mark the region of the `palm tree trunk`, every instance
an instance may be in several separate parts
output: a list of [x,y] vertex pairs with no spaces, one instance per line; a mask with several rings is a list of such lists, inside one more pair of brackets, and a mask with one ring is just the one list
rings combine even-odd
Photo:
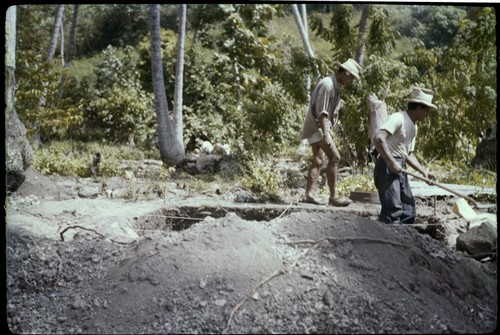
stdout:
[[56,11],[55,19],[51,35],[51,37],[48,51],[46,61],[49,62],[54,58],[58,40],[59,38],[59,34],[60,28],[62,24],[62,20],[64,11],[64,5],[62,4],[57,6]]
[[292,11],[294,15],[296,23],[297,24],[306,53],[310,58],[315,58],[315,56],[312,48],[309,42],[308,36],[306,32],[299,12],[298,7],[295,3],[290,6],[292,7]]
[[173,166],[184,160],[185,156],[184,149],[175,135],[173,127],[169,115],[168,105],[164,82],[161,49],[160,20],[160,6],[152,4],[149,8],[149,19],[151,38],[151,52],[152,76],[155,100],[155,104],[158,126],[158,138],[161,158],[164,163]]
[[[74,54],[75,46],[75,40],[76,32],[78,17],[79,5],[75,4],[72,17],[72,21],[69,35],[68,48],[67,52],[64,58],[64,68],[68,68]],[[64,85],[66,78],[66,74],[63,74],[61,78],[59,92],[58,90],[57,102],[58,104],[64,93]]]
[[[301,7],[302,20],[302,24],[304,29],[305,36],[309,41],[308,28],[307,10],[305,4],[302,4]],[[307,100],[307,104],[309,104],[310,100],[311,82],[311,78],[309,74],[306,77],[306,88]]]
[[176,77],[175,83],[173,117],[173,124],[176,136],[179,142],[183,144],[183,116],[182,112],[183,100],[183,83],[184,61],[184,49],[186,29],[187,5],[185,4],[181,4],[179,10],[180,19],[179,24],[179,32],[177,50]]
[[[300,13],[296,4],[292,4],[291,6],[294,17],[300,33],[301,37],[306,53],[309,58],[313,59],[317,58],[315,56],[312,48],[309,41],[308,35],[306,32],[306,28],[303,23],[301,18]],[[318,68],[316,66],[316,73],[318,80],[320,77],[320,73]]]
[[356,60],[361,66],[363,65],[365,46],[365,34],[368,28],[368,21],[370,10],[370,5],[368,4],[363,4],[359,27],[360,44],[356,56]]
[[[62,20],[64,12],[64,5],[58,5],[56,8],[55,18],[50,40],[49,47],[46,58],[46,62],[51,62],[54,58],[60,31],[62,24]],[[40,144],[42,140],[40,135],[38,122],[36,122],[33,128],[37,129],[32,139],[34,144],[36,145]],[[44,88],[44,92],[42,94],[39,99],[39,104],[40,108],[44,108],[46,105],[47,90]],[[48,87],[48,83],[44,83],[44,87]]]
[[6,78],[5,97],[6,108],[7,114],[14,109],[15,87],[15,75],[16,61],[15,57],[16,43],[16,18],[17,6],[12,6],[7,9],[6,16],[6,21],[5,44],[6,48],[5,59],[5,74]]

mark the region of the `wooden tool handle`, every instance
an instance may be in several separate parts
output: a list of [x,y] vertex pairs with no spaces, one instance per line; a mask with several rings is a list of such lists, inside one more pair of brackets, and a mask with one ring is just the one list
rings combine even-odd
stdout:
[[401,172],[405,173],[423,181],[424,181],[432,185],[435,185],[447,191],[465,199],[471,202],[475,207],[479,206],[477,202],[472,198],[468,196],[457,191],[451,189],[439,183],[419,175],[406,170],[407,169],[401,169]]

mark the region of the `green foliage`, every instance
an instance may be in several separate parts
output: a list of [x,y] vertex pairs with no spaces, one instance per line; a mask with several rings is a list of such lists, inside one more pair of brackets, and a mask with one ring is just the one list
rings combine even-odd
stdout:
[[427,56],[423,59],[437,59],[424,64],[427,78],[436,93],[435,103],[439,108],[439,112],[435,115],[431,116],[429,122],[425,122],[419,131],[425,135],[421,136],[424,153],[428,156],[435,155],[442,159],[450,159],[455,162],[469,162],[473,156],[478,142],[478,135],[485,129],[493,125],[496,119],[496,63],[495,58],[496,52],[495,17],[493,9],[486,7],[481,9],[477,21],[472,21],[465,17],[460,23],[460,29],[454,41],[450,46],[443,49],[435,49],[418,52]]
[[219,142],[233,144],[237,137],[235,128],[239,121],[236,117],[239,108],[236,101],[236,96],[227,93],[233,89],[231,84],[230,75],[224,66],[219,65],[220,60],[215,58],[212,63],[212,58],[206,58],[202,49],[194,46],[186,53],[185,66],[185,77],[190,85],[185,85],[183,101],[184,135],[187,150],[194,150],[198,140],[207,140],[213,143]]
[[32,166],[43,174],[46,175],[56,174],[66,176],[91,177],[90,166],[93,156],[97,152],[101,152],[100,176],[110,177],[120,175],[120,164],[125,160],[138,160],[146,158],[159,159],[157,150],[146,150],[132,148],[125,146],[110,145],[94,142],[89,143],[68,141],[52,141],[34,148],[34,157]]
[[269,164],[269,157],[260,157],[253,154],[250,154],[245,162],[243,169],[244,176],[242,180],[242,185],[252,191],[262,201],[281,202],[280,190],[282,189],[285,183],[282,173],[274,168],[272,164]]
[[77,34],[77,44],[80,49],[80,53],[86,56],[90,56],[101,51],[110,45],[117,48],[122,48],[128,45],[135,45],[149,31],[148,18],[148,6],[143,4],[132,4],[124,6],[123,4],[101,4],[99,5],[81,5],[79,10],[78,31],[85,31],[85,34]]
[[117,50],[109,46],[104,52],[104,60],[96,69],[96,83],[95,98],[87,106],[87,115],[94,121],[96,126],[102,129],[104,137],[111,142],[122,143],[131,142],[143,145],[149,144],[156,132],[153,96],[143,90],[139,79],[139,75],[136,69],[137,57],[131,47],[124,48],[125,55],[121,58],[117,55]]
[[[36,6],[28,5],[21,5],[17,5],[17,34],[16,49],[36,55],[47,55],[47,50],[49,43],[50,35],[54,22],[54,18],[56,7],[55,5],[36,4]],[[18,62],[18,67],[22,66],[21,62]],[[20,57],[19,53],[16,57]],[[44,56],[41,60],[45,60]]]
[[438,160],[433,163],[431,169],[436,175],[438,179],[438,182],[443,183],[470,185],[487,188],[495,188],[497,184],[497,174],[488,170],[480,168],[473,168],[467,164],[458,164],[445,160]]
[[354,28],[351,24],[354,14],[354,8],[352,4],[336,4],[332,6],[332,13],[330,19],[329,26],[325,26],[321,17],[314,14],[311,15],[309,20],[311,29],[318,36],[332,43],[332,58],[338,61],[346,59],[353,56],[355,54],[358,47],[358,42],[356,38],[357,34],[354,32]]
[[245,101],[243,108],[246,112],[245,115],[248,122],[248,126],[252,128],[251,132],[245,133],[252,136],[250,143],[245,144],[248,149],[254,147],[254,152],[276,149],[287,144],[296,142],[301,129],[303,117],[302,112],[303,109],[298,107],[280,85],[267,82],[262,91],[253,91],[249,93],[249,99]]
[[17,81],[18,87],[16,94],[16,109],[21,120],[27,128],[29,135],[39,133],[43,139],[60,138],[65,138],[68,132],[74,131],[83,120],[83,108],[80,104],[73,102],[71,98],[63,99],[59,97],[60,83],[61,77],[64,72],[57,59],[46,63],[41,55],[37,55],[29,51],[20,51],[18,54],[22,62],[19,62]]
[[[412,12],[412,14],[414,21],[408,21],[407,25],[411,27],[410,36],[418,38],[423,41],[427,48],[431,48],[445,46],[451,44],[458,30],[458,22],[465,14],[465,10],[452,6],[426,6]],[[415,20],[419,23],[417,25],[413,24]]]
[[[360,6],[349,4],[314,5],[317,14],[309,15],[310,39],[317,57],[316,65],[306,57],[288,5],[262,4],[189,4],[183,100],[184,141],[188,150],[194,149],[201,140],[227,143],[243,152],[285,150],[297,144],[308,97],[304,79],[310,74],[312,91],[317,80],[314,69],[318,65],[323,76],[335,71],[337,63],[355,55],[359,47],[358,19]],[[367,97],[370,92],[382,98],[386,87],[391,85],[386,100],[390,113],[406,109],[405,99],[412,85],[431,87],[436,92],[434,100],[441,110],[419,126],[417,148],[424,160],[435,157],[461,163],[470,159],[477,143],[477,134],[495,123],[496,101],[496,18],[492,7],[372,5],[362,80],[342,90],[341,131],[335,131],[343,163],[359,167],[366,163],[368,116]],[[147,5],[81,5],[79,13],[76,54],[67,73],[56,61],[46,65],[44,57],[53,23],[54,5],[18,5],[18,52],[16,109],[30,132],[38,131],[47,139],[72,138],[93,139],[105,137],[108,141],[125,143],[130,133],[139,144],[147,143],[157,130],[151,95],[152,87],[147,17]],[[177,13],[178,5],[162,5],[162,48],[167,98],[172,104],[175,78]],[[60,77],[67,74],[63,97],[58,97]],[[71,22],[71,6],[66,6],[64,22],[66,26]],[[100,53],[107,45],[130,46],[128,50],[110,49]]]
[[[176,52],[177,38],[175,34],[172,30],[160,29],[161,41],[162,57],[165,85],[167,96],[169,102],[173,101],[175,78]],[[138,56],[136,67],[139,72],[141,82],[145,90],[152,93],[153,91],[151,68],[151,38],[149,33],[142,40],[135,48]]]
[[371,23],[366,42],[367,48],[367,53],[371,55],[373,54],[383,56],[388,55],[395,47],[397,38],[399,38],[399,34],[395,28],[390,24],[387,10],[380,6],[372,6],[372,12]]
[[[214,17],[219,18],[219,25],[195,9],[195,15],[200,21],[197,35],[205,46],[211,46],[216,50],[208,59],[206,53],[199,45],[194,45],[186,52],[185,67],[185,77],[189,84],[184,87],[184,132],[187,151],[194,149],[201,140],[216,142],[227,143],[234,147],[241,145],[247,150],[272,146],[274,141],[285,144],[291,138],[298,137],[297,127],[301,124],[294,99],[290,97],[280,84],[288,81],[288,76],[284,79],[278,74],[283,73],[290,74],[287,65],[275,43],[274,37],[268,34],[268,20],[276,13],[275,6],[267,5],[237,5],[201,6]],[[213,33],[216,26],[219,30]]]
[[337,182],[336,189],[339,195],[344,196],[349,196],[351,192],[361,191],[364,192],[377,192],[373,179],[373,172],[367,169],[363,169],[362,173],[358,173],[355,175],[349,175],[345,177],[339,177]]

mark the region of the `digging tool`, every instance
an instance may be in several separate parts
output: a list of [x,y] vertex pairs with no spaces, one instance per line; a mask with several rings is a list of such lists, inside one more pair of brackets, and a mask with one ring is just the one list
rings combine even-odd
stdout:
[[480,209],[486,209],[491,208],[496,206],[496,204],[481,204],[479,203],[469,196],[466,195],[452,189],[439,183],[419,175],[411,172],[405,169],[401,169],[401,172],[405,173],[423,181],[427,182],[428,184],[437,186],[447,191],[467,200],[471,203],[472,203],[475,208]]

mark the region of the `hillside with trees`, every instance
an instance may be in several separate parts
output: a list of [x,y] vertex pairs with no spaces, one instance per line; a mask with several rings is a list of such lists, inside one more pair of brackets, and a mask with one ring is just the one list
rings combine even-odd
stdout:
[[[403,110],[410,86],[432,87],[440,113],[421,126],[419,138],[420,154],[427,159],[445,160],[457,163],[471,161],[482,132],[496,123],[496,56],[495,11],[490,7],[416,5],[408,6],[368,4],[307,4],[299,9],[313,54],[307,54],[290,4],[192,4],[185,6],[185,22],[181,22],[182,10],[179,5],[161,5],[158,9],[159,39],[161,46],[161,67],[166,102],[161,113],[155,112],[154,96],[160,93],[153,86],[150,17],[148,5],[102,5],[19,5],[17,12],[16,110],[31,139],[43,144],[54,140],[93,141],[148,147],[162,143],[164,135],[157,132],[170,118],[180,125],[167,130],[176,134],[168,140],[178,139],[180,152],[188,155],[204,141],[228,144],[233,151],[269,153],[283,147],[294,148],[299,145],[299,135],[310,92],[318,78],[333,72],[339,63],[350,57],[360,59],[364,67],[362,80],[346,90],[340,120],[341,148],[350,166],[366,165],[368,145],[368,116],[367,97],[371,93],[384,97],[390,112]],[[181,91],[176,94],[176,79],[183,72]],[[183,41],[183,54],[179,53],[179,43]],[[181,62],[183,70],[175,69]],[[179,35],[185,26],[185,35]]]

